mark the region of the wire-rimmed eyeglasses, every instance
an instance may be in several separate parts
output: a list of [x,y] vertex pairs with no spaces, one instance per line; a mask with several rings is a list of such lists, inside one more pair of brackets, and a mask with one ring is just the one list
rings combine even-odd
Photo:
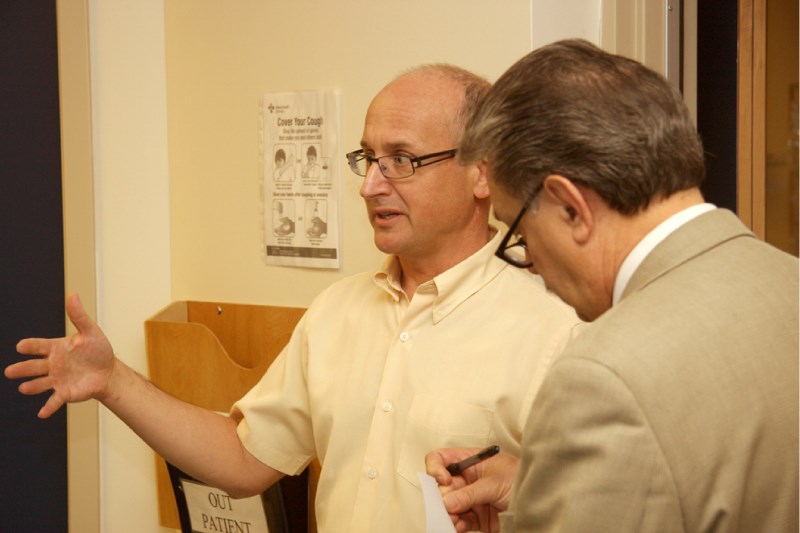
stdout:
[[[523,217],[536,197],[542,189],[544,183],[540,183],[532,192],[524,203],[518,214],[509,227],[507,232],[500,243],[495,253],[497,257],[518,268],[530,268],[533,264],[528,255],[528,248],[527,244],[523,238],[516,235],[516,231]],[[514,237],[517,239],[511,242]]]
[[458,149],[453,149],[429,154],[418,157],[412,157],[400,154],[375,157],[364,153],[363,148],[346,154],[350,169],[359,176],[366,176],[368,169],[373,163],[377,163],[379,169],[384,177],[388,179],[397,179],[408,178],[414,174],[416,168],[444,161],[455,157]]

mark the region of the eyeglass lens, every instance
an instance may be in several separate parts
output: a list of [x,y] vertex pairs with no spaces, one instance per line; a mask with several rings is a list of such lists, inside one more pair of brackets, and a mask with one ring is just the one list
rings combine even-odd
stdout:
[[398,155],[390,155],[374,158],[364,155],[360,155],[354,158],[355,168],[353,169],[357,174],[362,176],[366,175],[368,168],[373,162],[377,163],[383,175],[388,178],[399,178],[411,176],[414,172],[414,168],[411,160],[408,156]]
[[530,261],[527,256],[527,248],[524,241],[518,240],[512,244],[508,245],[503,252],[503,255],[510,260],[513,264],[522,265],[528,264]]

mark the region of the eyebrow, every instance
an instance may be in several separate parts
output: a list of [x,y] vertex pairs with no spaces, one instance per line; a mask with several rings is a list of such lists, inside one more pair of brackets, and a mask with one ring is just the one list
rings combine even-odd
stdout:
[[[395,152],[402,151],[415,152],[407,141],[402,141],[398,142],[389,143],[388,146],[387,155],[397,153]],[[369,145],[366,141],[362,140],[360,144],[363,151],[372,150]]]

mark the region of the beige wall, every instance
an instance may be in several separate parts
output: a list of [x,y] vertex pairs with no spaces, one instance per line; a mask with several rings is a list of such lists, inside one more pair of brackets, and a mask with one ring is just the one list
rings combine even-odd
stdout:
[[[64,176],[67,225],[68,291],[80,290],[113,343],[118,356],[135,369],[146,372],[142,321],[172,300],[187,299],[306,306],[321,289],[342,276],[374,268],[379,260],[357,191],[360,182],[345,168],[342,172],[342,270],[319,270],[266,266],[262,258],[258,140],[258,101],[263,93],[333,87],[341,91],[343,149],[358,146],[364,113],[372,94],[400,70],[420,63],[442,61],[457,63],[493,79],[532,47],[561,37],[580,36],[599,42],[601,0],[507,0],[500,4],[477,0],[412,0],[402,3],[343,0],[336,2],[237,0],[151,0],[143,3],[118,0],[61,1],[59,11],[81,5],[85,10],[64,18],[59,43],[79,64],[62,62],[62,84],[85,86],[84,94],[62,93],[62,109],[90,120],[91,132],[81,144],[65,143],[65,158],[89,154],[91,166]],[[151,451],[114,416],[91,402],[70,409],[70,496],[71,532],[159,532]],[[75,140],[81,131],[64,122],[64,134]],[[79,111],[83,96],[91,99],[90,111]]]
[[531,6],[529,0],[504,1],[502,17],[495,13],[496,7],[482,0],[411,1],[402,5],[354,0],[335,2],[264,2],[260,0],[220,3],[213,0],[166,1],[167,90],[170,155],[172,248],[173,252],[172,284],[174,297],[307,306],[318,292],[339,277],[376,267],[380,256],[372,244],[372,236],[358,192],[360,181],[346,167],[342,172],[342,269],[338,271],[265,266],[261,256],[260,183],[258,145],[258,104],[261,94],[332,87],[341,90],[343,150],[358,148],[364,112],[372,95],[400,70],[424,62],[454,62],[492,78],[531,48]]
[[601,46],[606,50],[636,59],[661,74],[666,75],[667,34],[666,29],[666,13],[668,0],[602,0],[602,31]]
[[[140,373],[147,373],[144,354],[143,319],[170,300],[169,196],[168,191],[163,7],[161,2],[134,2],[90,0],[89,17],[92,106],[95,234],[97,279],[97,318],[112,342],[119,357]],[[153,454],[113,415],[101,407],[99,415],[100,524],[104,532],[156,531]]]

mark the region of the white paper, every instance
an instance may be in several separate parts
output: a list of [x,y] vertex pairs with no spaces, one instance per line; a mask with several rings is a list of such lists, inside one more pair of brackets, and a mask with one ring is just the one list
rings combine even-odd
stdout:
[[340,101],[338,92],[329,90],[277,93],[264,95],[262,105],[262,133],[264,246],[266,264],[323,268],[339,268],[341,263],[339,221],[341,171],[344,159],[340,146]]
[[441,494],[435,479],[431,476],[422,472],[418,472],[418,475],[423,494],[426,514],[426,533],[455,533],[455,528],[451,520],[449,515],[445,509]]

